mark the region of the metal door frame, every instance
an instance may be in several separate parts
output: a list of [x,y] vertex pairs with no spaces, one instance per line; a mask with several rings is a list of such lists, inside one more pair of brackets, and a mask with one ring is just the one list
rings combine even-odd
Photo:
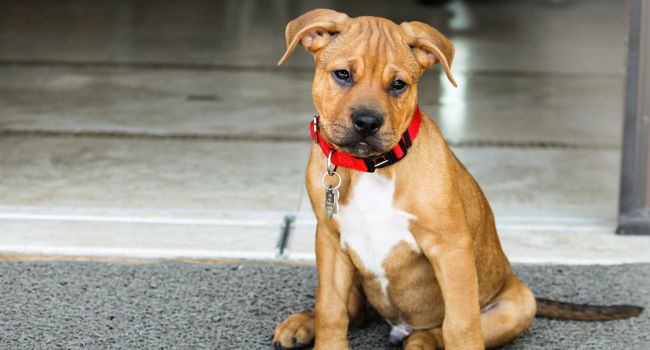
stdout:
[[618,225],[616,232],[620,234],[650,234],[650,163],[649,159],[650,152],[648,139],[650,127],[650,0],[627,0],[627,51],[623,137],[620,188]]

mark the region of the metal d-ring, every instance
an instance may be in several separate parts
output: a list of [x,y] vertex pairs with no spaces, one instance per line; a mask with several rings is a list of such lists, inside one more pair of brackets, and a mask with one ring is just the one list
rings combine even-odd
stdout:
[[313,121],[313,127],[314,139],[314,143],[317,144],[319,143],[318,138],[318,116],[314,116]]
[[[337,165],[333,164],[332,161],[332,154],[334,153],[334,149],[331,149],[328,156],[327,169],[327,174],[331,176],[335,174],[336,173]],[[333,165],[333,169],[332,170],[332,165]]]
[[335,171],[333,171],[333,175],[336,175],[338,178],[338,184],[335,186],[334,187],[326,185],[325,182],[325,177],[330,174],[327,173],[327,172],[324,173],[322,177],[322,181],[321,181],[324,188],[334,190],[338,189],[340,187],[342,180],[341,176]]

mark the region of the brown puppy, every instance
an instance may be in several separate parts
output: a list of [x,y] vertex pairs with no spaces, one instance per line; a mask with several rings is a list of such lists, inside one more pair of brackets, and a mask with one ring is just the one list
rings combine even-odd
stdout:
[[[317,220],[316,247],[318,282],[315,312],[293,314],[275,328],[273,342],[276,347],[293,348],[308,344],[315,338],[315,349],[348,349],[347,326],[364,322],[366,298],[392,326],[390,341],[403,343],[405,349],[480,349],[502,345],[528,328],[536,313],[536,301],[532,293],[513,273],[500,245],[490,207],[477,183],[447,146],[435,123],[417,109],[417,83],[424,69],[440,62],[451,83],[455,85],[450,69],[454,53],[453,44],[435,29],[421,22],[406,22],[399,25],[383,18],[371,17],[352,18],[331,10],[318,9],[307,13],[289,23],[286,30],[287,50],[279,64],[283,63],[299,43],[315,56],[316,68],[312,94],[320,117],[315,123],[314,132],[317,143],[313,146],[306,176],[306,184]],[[541,314],[548,315],[560,309],[556,307]],[[580,313],[560,315],[578,317]]]

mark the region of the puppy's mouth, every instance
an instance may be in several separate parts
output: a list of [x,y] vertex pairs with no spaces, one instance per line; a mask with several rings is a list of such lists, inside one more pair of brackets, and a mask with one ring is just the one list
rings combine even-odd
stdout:
[[380,136],[382,135],[374,135],[370,137],[362,137],[354,132],[338,140],[333,140],[332,144],[337,148],[356,157],[366,157],[375,156],[386,152],[391,148],[389,147],[390,141],[387,139]]

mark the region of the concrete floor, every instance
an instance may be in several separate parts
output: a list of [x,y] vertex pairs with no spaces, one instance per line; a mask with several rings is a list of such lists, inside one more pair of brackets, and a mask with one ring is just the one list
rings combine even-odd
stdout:
[[494,209],[505,250],[513,261],[550,263],[649,262],[650,238],[615,236],[622,122],[625,4],[611,1],[452,1],[440,6],[422,6],[418,2],[370,1],[299,1],[141,2],[121,1],[56,3],[36,1],[0,2],[0,223],[0,255],[32,254],[155,258],[160,257],[218,258],[227,257],[274,258],[284,215],[294,214],[297,218],[287,255],[294,259],[313,259],[314,222],[302,182],[310,144],[306,127],[314,113],[310,90],[313,60],[300,49],[282,69],[274,66],[284,49],[284,27],[287,21],[316,6],[334,8],[354,16],[366,14],[388,17],[396,21],[419,20],[431,23],[452,39],[457,51],[452,68],[460,88],[450,87],[437,67],[425,74],[420,83],[420,107],[437,121],[450,145],[480,183]]
[[[271,335],[275,326],[292,312],[313,309],[317,277],[315,265],[251,262],[206,265],[172,262],[141,264],[114,264],[83,262],[0,262],[0,295],[2,335],[0,339],[0,349],[48,349],[87,350],[120,349],[271,350]],[[605,305],[620,304],[650,306],[650,264],[608,266],[560,266],[514,265],[515,274],[538,296],[558,300]],[[619,350],[645,350],[650,348],[650,315],[646,310],[637,317],[607,322],[589,322],[536,318],[530,328],[499,350],[596,349]],[[401,348],[388,343],[389,324],[370,307],[363,327],[350,327],[348,339],[353,350],[396,350]]]

